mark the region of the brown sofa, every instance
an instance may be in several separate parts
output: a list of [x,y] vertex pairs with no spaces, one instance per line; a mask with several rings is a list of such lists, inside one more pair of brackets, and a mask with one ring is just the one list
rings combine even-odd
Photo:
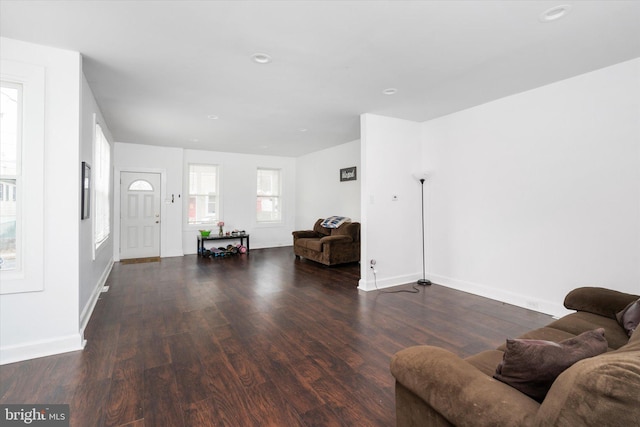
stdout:
[[318,219],[315,224],[312,230],[293,231],[293,243],[294,253],[297,258],[303,257],[323,264],[328,266],[360,261],[360,223],[356,222],[347,222],[341,225],[337,228],[326,228],[321,225],[324,219]]
[[555,380],[541,403],[493,377],[506,349],[505,345],[463,359],[444,349],[431,346],[416,346],[405,349],[392,356],[391,371],[396,380],[396,414],[398,427],[417,426],[618,426],[638,425],[640,418],[640,327],[629,337],[616,318],[616,314],[638,299],[638,296],[601,288],[578,288],[567,295],[564,302],[566,308],[577,311],[543,327],[524,334],[521,338],[558,342],[601,327],[609,347],[605,353],[578,361],[562,372]]

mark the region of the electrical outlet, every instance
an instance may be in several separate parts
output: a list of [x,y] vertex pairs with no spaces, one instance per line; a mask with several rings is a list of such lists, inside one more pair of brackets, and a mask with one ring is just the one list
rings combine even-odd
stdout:
[[539,309],[539,305],[538,302],[529,300],[525,302],[526,307],[533,310],[537,310]]

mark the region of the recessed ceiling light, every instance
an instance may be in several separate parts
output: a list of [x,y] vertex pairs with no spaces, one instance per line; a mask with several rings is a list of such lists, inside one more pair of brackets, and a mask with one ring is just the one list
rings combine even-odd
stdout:
[[300,128],[299,131],[302,132],[306,132],[309,130],[306,128]]
[[383,94],[388,95],[393,95],[397,93],[397,89],[395,88],[387,88],[382,91]]
[[572,5],[560,5],[548,9],[539,16],[539,20],[544,23],[553,22],[567,15],[571,9]]
[[219,117],[216,115],[211,114],[207,116],[208,119],[213,120],[218,120]]
[[252,55],[252,60],[257,63],[260,64],[267,64],[271,62],[272,60],[271,56],[267,54],[263,53],[256,53]]
[[190,139],[190,142],[195,142],[193,143],[199,142],[199,139],[195,138]]

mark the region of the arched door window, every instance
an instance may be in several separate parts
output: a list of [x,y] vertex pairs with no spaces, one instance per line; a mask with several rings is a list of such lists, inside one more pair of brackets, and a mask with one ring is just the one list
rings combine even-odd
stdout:
[[128,190],[131,191],[153,191],[153,187],[148,181],[144,180],[137,180],[133,182],[129,186]]

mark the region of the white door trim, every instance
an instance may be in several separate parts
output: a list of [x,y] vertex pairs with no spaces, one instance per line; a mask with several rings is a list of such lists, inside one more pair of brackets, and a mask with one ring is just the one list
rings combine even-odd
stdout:
[[[114,219],[112,236],[114,237],[113,254],[114,261],[120,261],[120,227],[121,223],[120,219],[121,207],[120,196],[121,198],[120,183],[120,178],[121,172],[159,173],[161,178],[160,200],[161,218],[166,218],[166,203],[167,195],[166,191],[167,177],[166,169],[127,167],[114,167],[114,175],[113,190],[114,194],[113,201],[113,205]],[[166,231],[167,221],[161,221],[160,226],[160,257],[162,258],[165,251],[164,246],[166,238]]]
[[[159,173],[121,172],[120,177],[121,196],[120,235],[120,259],[151,258],[159,258],[160,253],[161,193],[161,177]],[[138,182],[145,183],[148,188],[131,190],[130,186]]]

